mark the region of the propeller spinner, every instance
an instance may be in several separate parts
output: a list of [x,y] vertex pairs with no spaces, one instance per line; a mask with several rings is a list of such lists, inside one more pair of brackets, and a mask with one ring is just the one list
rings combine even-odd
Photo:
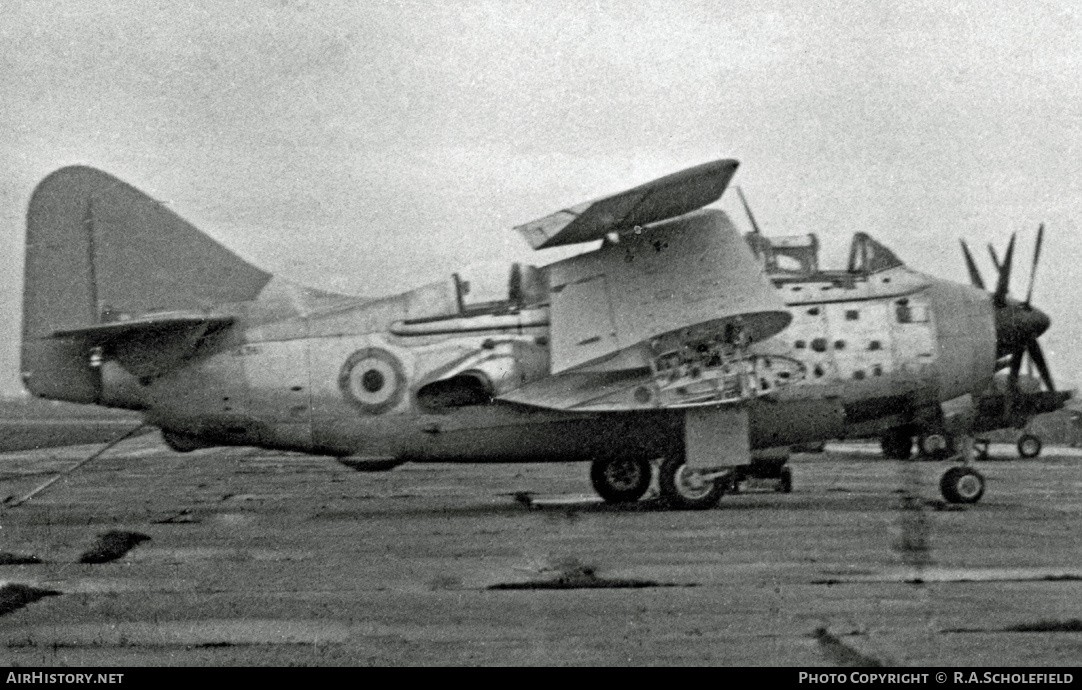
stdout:
[[[1025,301],[1021,302],[1008,295],[1013,258],[1015,239],[1013,234],[1001,263],[990,244],[989,251],[997,268],[998,274],[993,299],[997,349],[997,359],[1010,357],[1002,366],[1009,366],[1010,372],[1008,381],[1012,390],[1017,390],[1019,374],[1024,356],[1028,354],[1031,361],[1038,371],[1042,381],[1049,391],[1054,391],[1055,387],[1038,339],[1051,325],[1048,315],[1031,305],[1033,289],[1043,238],[1043,223],[1039,227],[1035,246],[1029,286]],[[966,244],[963,240],[961,243],[972,285],[982,290],[986,288]]]

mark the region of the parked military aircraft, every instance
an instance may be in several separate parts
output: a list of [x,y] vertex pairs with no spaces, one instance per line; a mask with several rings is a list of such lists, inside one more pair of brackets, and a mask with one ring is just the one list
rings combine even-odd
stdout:
[[[967,393],[962,400],[944,401],[942,415],[916,416],[900,425],[897,418],[882,416],[863,429],[845,431],[855,434],[879,437],[885,456],[897,459],[909,459],[915,445],[925,457],[940,459],[956,455],[954,437],[977,437],[991,431],[1007,428],[1024,428],[1033,416],[1062,408],[1072,393],[1056,391],[1037,338],[1048,326],[1047,318],[1031,306],[1032,292],[1043,236],[1043,224],[1038,230],[1029,288],[1025,302],[1020,303],[1007,296],[1015,241],[1013,235],[1003,262],[989,249],[999,275],[995,291],[991,298],[995,322],[996,370],[1009,369],[1009,373],[989,380],[986,388],[977,393]],[[752,229],[745,238],[778,289],[785,293],[815,292],[824,277],[819,268],[818,239],[814,234],[772,237],[763,234],[741,190],[736,189]],[[850,316],[864,305],[865,296],[858,292],[849,294],[834,292],[820,301],[824,304],[831,303]],[[1026,434],[1019,439],[1018,448],[1022,457],[1032,457],[1039,453],[1041,444],[1036,435]],[[962,248],[973,287],[983,291],[986,286],[963,240]],[[1040,373],[1040,379],[1019,376],[1022,360],[1027,355]],[[849,330],[841,319],[827,320],[827,341],[833,340],[830,334]],[[801,299],[785,298],[799,325]],[[789,339],[795,330],[791,328],[777,337]],[[987,442],[983,442],[982,456],[987,454]],[[1041,390],[1038,381],[1043,382],[1046,390]]]
[[[177,451],[217,445],[252,445],[336,456],[357,469],[384,469],[405,461],[524,462],[590,460],[593,486],[609,502],[642,498],[651,481],[652,460],[662,458],[658,479],[663,499],[676,508],[709,508],[721,497],[733,466],[747,465],[753,451],[881,428],[941,423],[943,402],[986,389],[995,369],[997,349],[1036,338],[1048,326],[1048,318],[1032,307],[908,270],[893,253],[862,232],[854,240],[847,270],[795,274],[775,289],[726,215],[704,207],[720,198],[739,164],[720,159],[605,198],[575,206],[517,228],[535,249],[601,241],[595,249],[539,268],[515,264],[494,284],[488,274],[463,272],[392,297],[364,299],[299,287],[250,265],[144,194],[107,174],[88,167],[66,167],[47,177],[34,191],[28,212],[22,360],[23,384],[40,397],[139,410]],[[947,471],[940,486],[949,501],[976,502],[985,490],[981,475],[965,464]]]
[[[988,457],[988,448],[987,433],[1003,429],[1015,429],[1022,430],[1016,441],[1017,452],[1021,458],[1033,458],[1039,455],[1044,445],[1039,435],[1029,425],[1034,417],[1062,409],[1073,396],[1073,391],[1041,390],[1039,379],[1029,376],[1013,379],[1008,375],[997,375],[992,387],[977,399],[977,412],[973,426],[974,434],[978,439],[979,457]],[[918,445],[924,440],[924,446],[928,445],[926,440],[918,438]]]

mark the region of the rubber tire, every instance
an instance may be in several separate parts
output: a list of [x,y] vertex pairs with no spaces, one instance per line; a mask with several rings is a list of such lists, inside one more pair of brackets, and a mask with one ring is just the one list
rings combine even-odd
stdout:
[[906,430],[902,429],[889,429],[880,439],[881,448],[884,456],[889,459],[906,460],[912,456],[912,449],[913,447],[912,438]]
[[[937,460],[945,459],[951,455],[952,444],[950,438],[942,434],[930,434],[925,436],[921,436],[918,441],[918,448],[922,456],[928,459]],[[929,440],[937,437],[942,439],[942,447],[936,448],[930,448]]]
[[166,430],[162,430],[161,435],[164,442],[171,450],[181,453],[186,453],[212,446],[210,446],[194,436],[179,433]]
[[645,459],[612,458],[601,460],[596,460],[591,464],[590,477],[595,490],[607,503],[627,503],[639,500],[649,488],[652,476],[651,463]]
[[1040,438],[1032,434],[1024,434],[1018,439],[1017,446],[1018,453],[1021,458],[1028,459],[1037,457],[1040,453],[1043,446]]
[[971,467],[965,466],[956,466],[947,470],[941,478],[940,483],[941,494],[948,502],[958,504],[974,504],[978,502],[985,492],[985,481],[983,475]]
[[664,460],[661,466],[659,476],[659,485],[662,498],[670,508],[682,510],[702,510],[712,508],[716,506],[724,493],[727,482],[722,479],[707,482],[699,491],[685,485],[686,467],[684,457],[671,457]]

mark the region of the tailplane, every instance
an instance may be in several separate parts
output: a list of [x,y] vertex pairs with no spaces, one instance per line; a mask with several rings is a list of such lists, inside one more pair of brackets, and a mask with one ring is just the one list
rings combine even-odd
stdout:
[[92,358],[103,334],[117,330],[103,325],[156,320],[156,314],[206,314],[217,305],[253,300],[272,276],[247,263],[158,202],[116,178],[90,167],[77,166],[60,169],[43,180],[33,193],[28,209],[21,365],[23,381],[28,390],[41,397],[87,403],[99,402],[101,395],[100,373]]

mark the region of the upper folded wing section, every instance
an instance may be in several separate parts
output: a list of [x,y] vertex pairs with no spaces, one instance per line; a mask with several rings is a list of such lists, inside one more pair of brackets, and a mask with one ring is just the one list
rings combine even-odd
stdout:
[[788,325],[792,317],[739,233],[722,211],[707,209],[623,235],[618,243],[609,243],[596,250],[565,259],[549,266],[552,374],[604,363],[609,370],[645,367],[660,354],[689,347],[696,350],[710,342],[730,337],[737,324],[752,342],[768,338]]
[[686,214],[716,201],[724,192],[739,164],[733,159],[723,159],[683,170],[615,195],[577,205],[560,211],[540,219],[515,227],[535,249],[599,240],[609,233],[654,223]]

